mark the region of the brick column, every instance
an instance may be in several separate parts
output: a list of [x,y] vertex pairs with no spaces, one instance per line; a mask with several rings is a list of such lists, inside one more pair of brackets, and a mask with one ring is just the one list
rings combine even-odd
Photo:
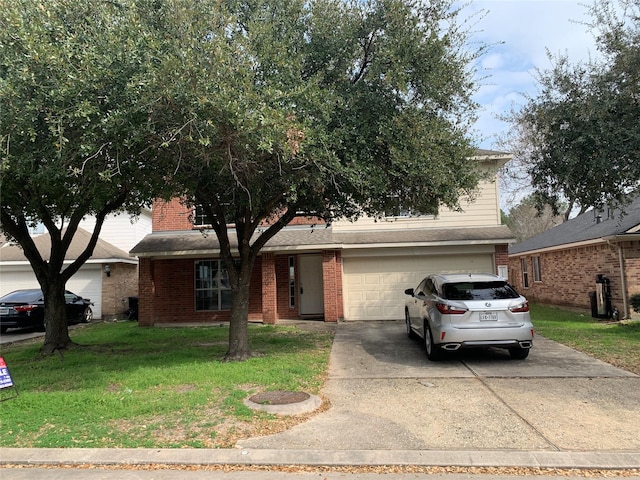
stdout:
[[150,258],[139,258],[139,280],[138,291],[139,301],[138,322],[139,326],[154,326],[154,296],[155,294],[153,272],[153,262]]
[[339,314],[338,296],[337,267],[336,256],[335,251],[329,250],[327,251],[323,251],[322,259],[323,281],[324,307],[324,318],[325,322],[337,322]]
[[275,256],[273,253],[262,253],[262,311],[263,323],[268,324],[275,324],[277,320],[277,296],[276,279]]

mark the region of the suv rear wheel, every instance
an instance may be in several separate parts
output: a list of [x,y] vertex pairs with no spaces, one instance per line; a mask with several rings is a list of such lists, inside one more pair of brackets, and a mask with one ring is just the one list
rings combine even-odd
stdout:
[[424,340],[427,358],[432,361],[436,361],[442,358],[442,351],[440,347],[433,342],[433,338],[431,330],[428,321],[425,320],[424,327]]
[[512,359],[517,359],[521,360],[527,358],[529,354],[529,348],[515,347],[509,349],[509,352]]

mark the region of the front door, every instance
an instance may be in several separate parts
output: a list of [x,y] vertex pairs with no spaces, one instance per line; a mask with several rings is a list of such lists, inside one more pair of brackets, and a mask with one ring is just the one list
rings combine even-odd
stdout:
[[322,255],[301,255],[299,258],[299,276],[300,280],[299,291],[300,306],[299,313],[302,316],[322,316],[324,312],[323,284],[322,269]]

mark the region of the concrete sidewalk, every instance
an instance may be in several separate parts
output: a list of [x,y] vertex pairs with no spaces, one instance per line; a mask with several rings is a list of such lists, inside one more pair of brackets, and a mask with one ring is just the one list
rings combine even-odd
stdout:
[[640,377],[548,340],[537,338],[529,358],[523,361],[512,360],[505,351],[457,352],[441,362],[428,362],[421,344],[407,338],[402,322],[355,322],[338,324],[331,354],[329,377],[322,394],[331,401],[332,407],[285,432],[265,437],[242,439],[233,450],[186,449],[0,449],[0,464],[183,465],[314,465],[318,466],[395,465],[609,469],[640,469]]

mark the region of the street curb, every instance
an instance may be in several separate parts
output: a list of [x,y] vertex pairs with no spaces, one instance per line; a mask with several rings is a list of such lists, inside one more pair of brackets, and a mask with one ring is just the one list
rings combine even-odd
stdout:
[[508,467],[598,469],[631,469],[640,468],[640,452],[616,452],[584,451],[576,452],[488,450],[484,451],[396,450],[285,450],[259,449],[104,449],[52,448],[36,449],[0,448],[0,465],[14,464],[31,465],[136,465],[294,465],[321,466],[371,466],[394,465],[478,467]]

